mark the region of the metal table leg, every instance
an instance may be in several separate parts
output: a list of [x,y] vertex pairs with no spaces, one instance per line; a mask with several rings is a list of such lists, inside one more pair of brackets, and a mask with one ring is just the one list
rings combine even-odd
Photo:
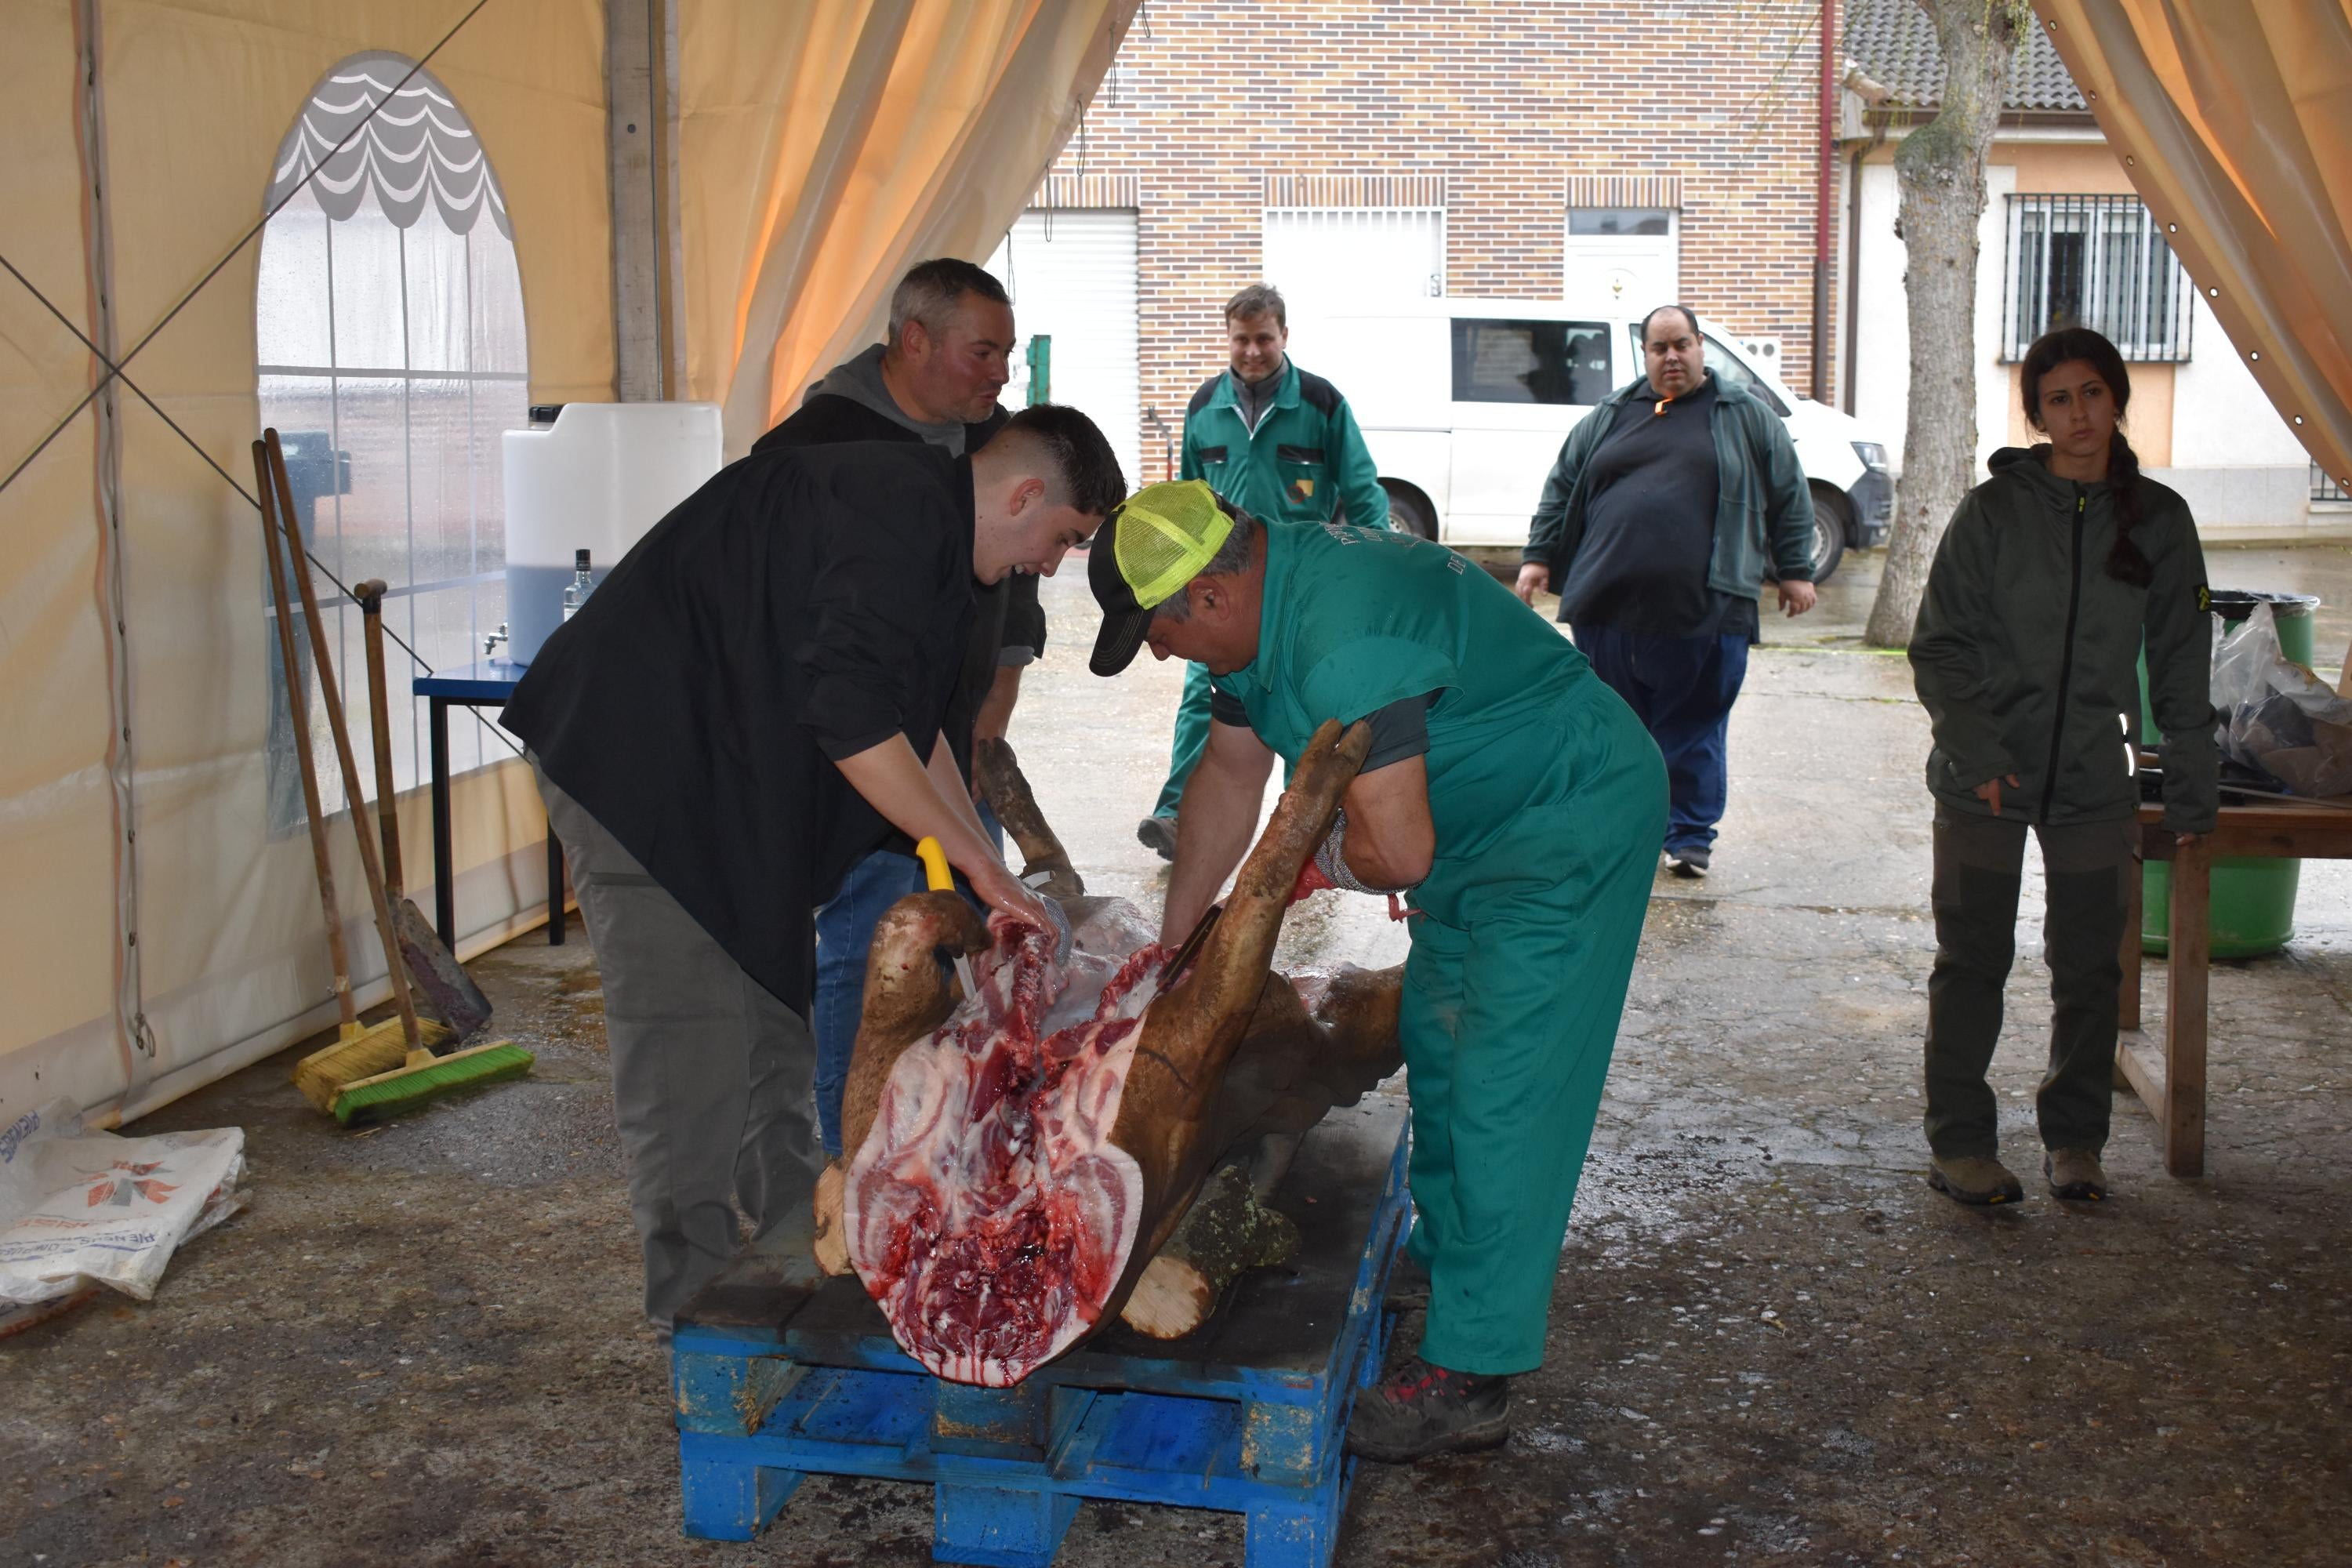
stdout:
[[444,947],[453,954],[456,950],[454,881],[447,712],[449,700],[436,696],[429,699],[431,793],[436,928]]
[[551,823],[547,834],[548,921],[548,942],[551,946],[563,945],[566,941],[566,923],[563,850]]

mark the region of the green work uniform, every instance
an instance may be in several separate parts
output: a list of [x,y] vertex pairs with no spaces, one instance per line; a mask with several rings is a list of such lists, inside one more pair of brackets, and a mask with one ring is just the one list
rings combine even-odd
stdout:
[[[1270,404],[1252,430],[1230,371],[1207,380],[1192,397],[1185,418],[1180,479],[1203,479],[1219,496],[1262,521],[1321,524],[1338,518],[1363,526],[1389,527],[1387,495],[1351,410],[1332,383],[1300,369],[1286,359]],[[1189,667],[1171,746],[1171,767],[1153,812],[1160,816],[1174,816],[1183,787],[1200,756],[1209,725],[1207,671],[1198,665]]]
[[1293,764],[1324,720],[1358,721],[1398,700],[1431,694],[1425,765],[1436,848],[1428,877],[1416,890],[1400,1024],[1412,1100],[1411,1181],[1417,1217],[1409,1247],[1433,1277],[1423,1359],[1457,1372],[1513,1374],[1539,1365],[1554,1277],[1633,963],[1667,807],[1664,763],[1642,724],[1572,647],[1483,570],[1438,545],[1379,529],[1275,524],[1268,527],[1259,649],[1252,664],[1213,683],[1241,704],[1255,734]]

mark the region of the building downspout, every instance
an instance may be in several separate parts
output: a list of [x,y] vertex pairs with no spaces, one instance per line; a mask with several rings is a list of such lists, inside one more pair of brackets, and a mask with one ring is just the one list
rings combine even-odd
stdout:
[[[1886,128],[1883,120],[1873,128],[1873,135],[1853,153],[1849,165],[1843,358],[1840,405],[1850,416],[1855,408],[1855,384],[1858,374],[1858,329],[1861,243],[1862,181],[1864,159],[1885,141]],[[1866,107],[1874,108],[1885,102],[1891,94],[1851,60],[1841,85],[1860,96]]]
[[1835,75],[1833,68],[1837,0],[1821,0],[1816,212],[1816,253],[1814,261],[1811,335],[1811,398],[1817,402],[1828,402],[1830,348],[1831,280],[1833,265],[1832,229]]

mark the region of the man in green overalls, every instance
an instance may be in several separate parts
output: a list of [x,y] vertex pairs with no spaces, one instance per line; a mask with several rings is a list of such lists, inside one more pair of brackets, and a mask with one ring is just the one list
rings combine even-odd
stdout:
[[[1224,307],[1231,368],[1204,382],[1191,399],[1184,422],[1180,479],[1205,480],[1217,494],[1263,521],[1321,523],[1339,520],[1367,527],[1389,527],[1388,498],[1351,411],[1336,386],[1287,360],[1286,302],[1272,286],[1258,284],[1241,290]],[[1180,798],[1210,731],[1208,672],[1194,665],[1189,671],[1174,729],[1171,770],[1150,816],[1139,824],[1138,838],[1165,858],[1173,858]]]
[[1407,1254],[1429,1278],[1427,1326],[1417,1355],[1395,1378],[1359,1397],[1348,1436],[1353,1452],[1389,1462],[1499,1445],[1508,1434],[1508,1377],[1540,1364],[1552,1283],[1640,936],[1667,804],[1664,763],[1641,722],[1572,647],[1482,570],[1432,542],[1354,525],[1261,524],[1194,481],[1148,487],[1110,516],[1089,556],[1089,584],[1106,616],[1091,667],[1105,677],[1124,669],[1142,645],[1207,668],[1214,721],[1181,803],[1184,830],[1171,875],[1161,940],[1181,940],[1238,864],[1255,831],[1273,753],[1294,763],[1321,721],[1371,721],[1372,747],[1315,866],[1330,885],[1364,891],[1408,891],[1412,910],[1400,1026],[1412,1099],[1411,1182],[1417,1216]]

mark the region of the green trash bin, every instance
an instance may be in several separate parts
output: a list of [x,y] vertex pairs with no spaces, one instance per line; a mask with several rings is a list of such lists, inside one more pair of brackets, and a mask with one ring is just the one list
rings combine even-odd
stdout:
[[[2272,858],[2226,858],[2212,863],[2210,886],[2210,953],[2213,958],[2247,958],[2275,952],[2292,937],[2301,860]],[[2321,601],[2311,595],[2249,591],[2213,590],[2210,605],[2229,630],[2242,623],[2260,602],[2271,605],[2284,656],[2308,668],[2314,658],[2313,613]],[[2151,861],[2144,866],[2142,942],[2145,952],[2160,956],[2168,951],[2169,862]],[[2143,742],[2153,745],[2159,740],[2147,697],[2145,653],[2140,663]]]

